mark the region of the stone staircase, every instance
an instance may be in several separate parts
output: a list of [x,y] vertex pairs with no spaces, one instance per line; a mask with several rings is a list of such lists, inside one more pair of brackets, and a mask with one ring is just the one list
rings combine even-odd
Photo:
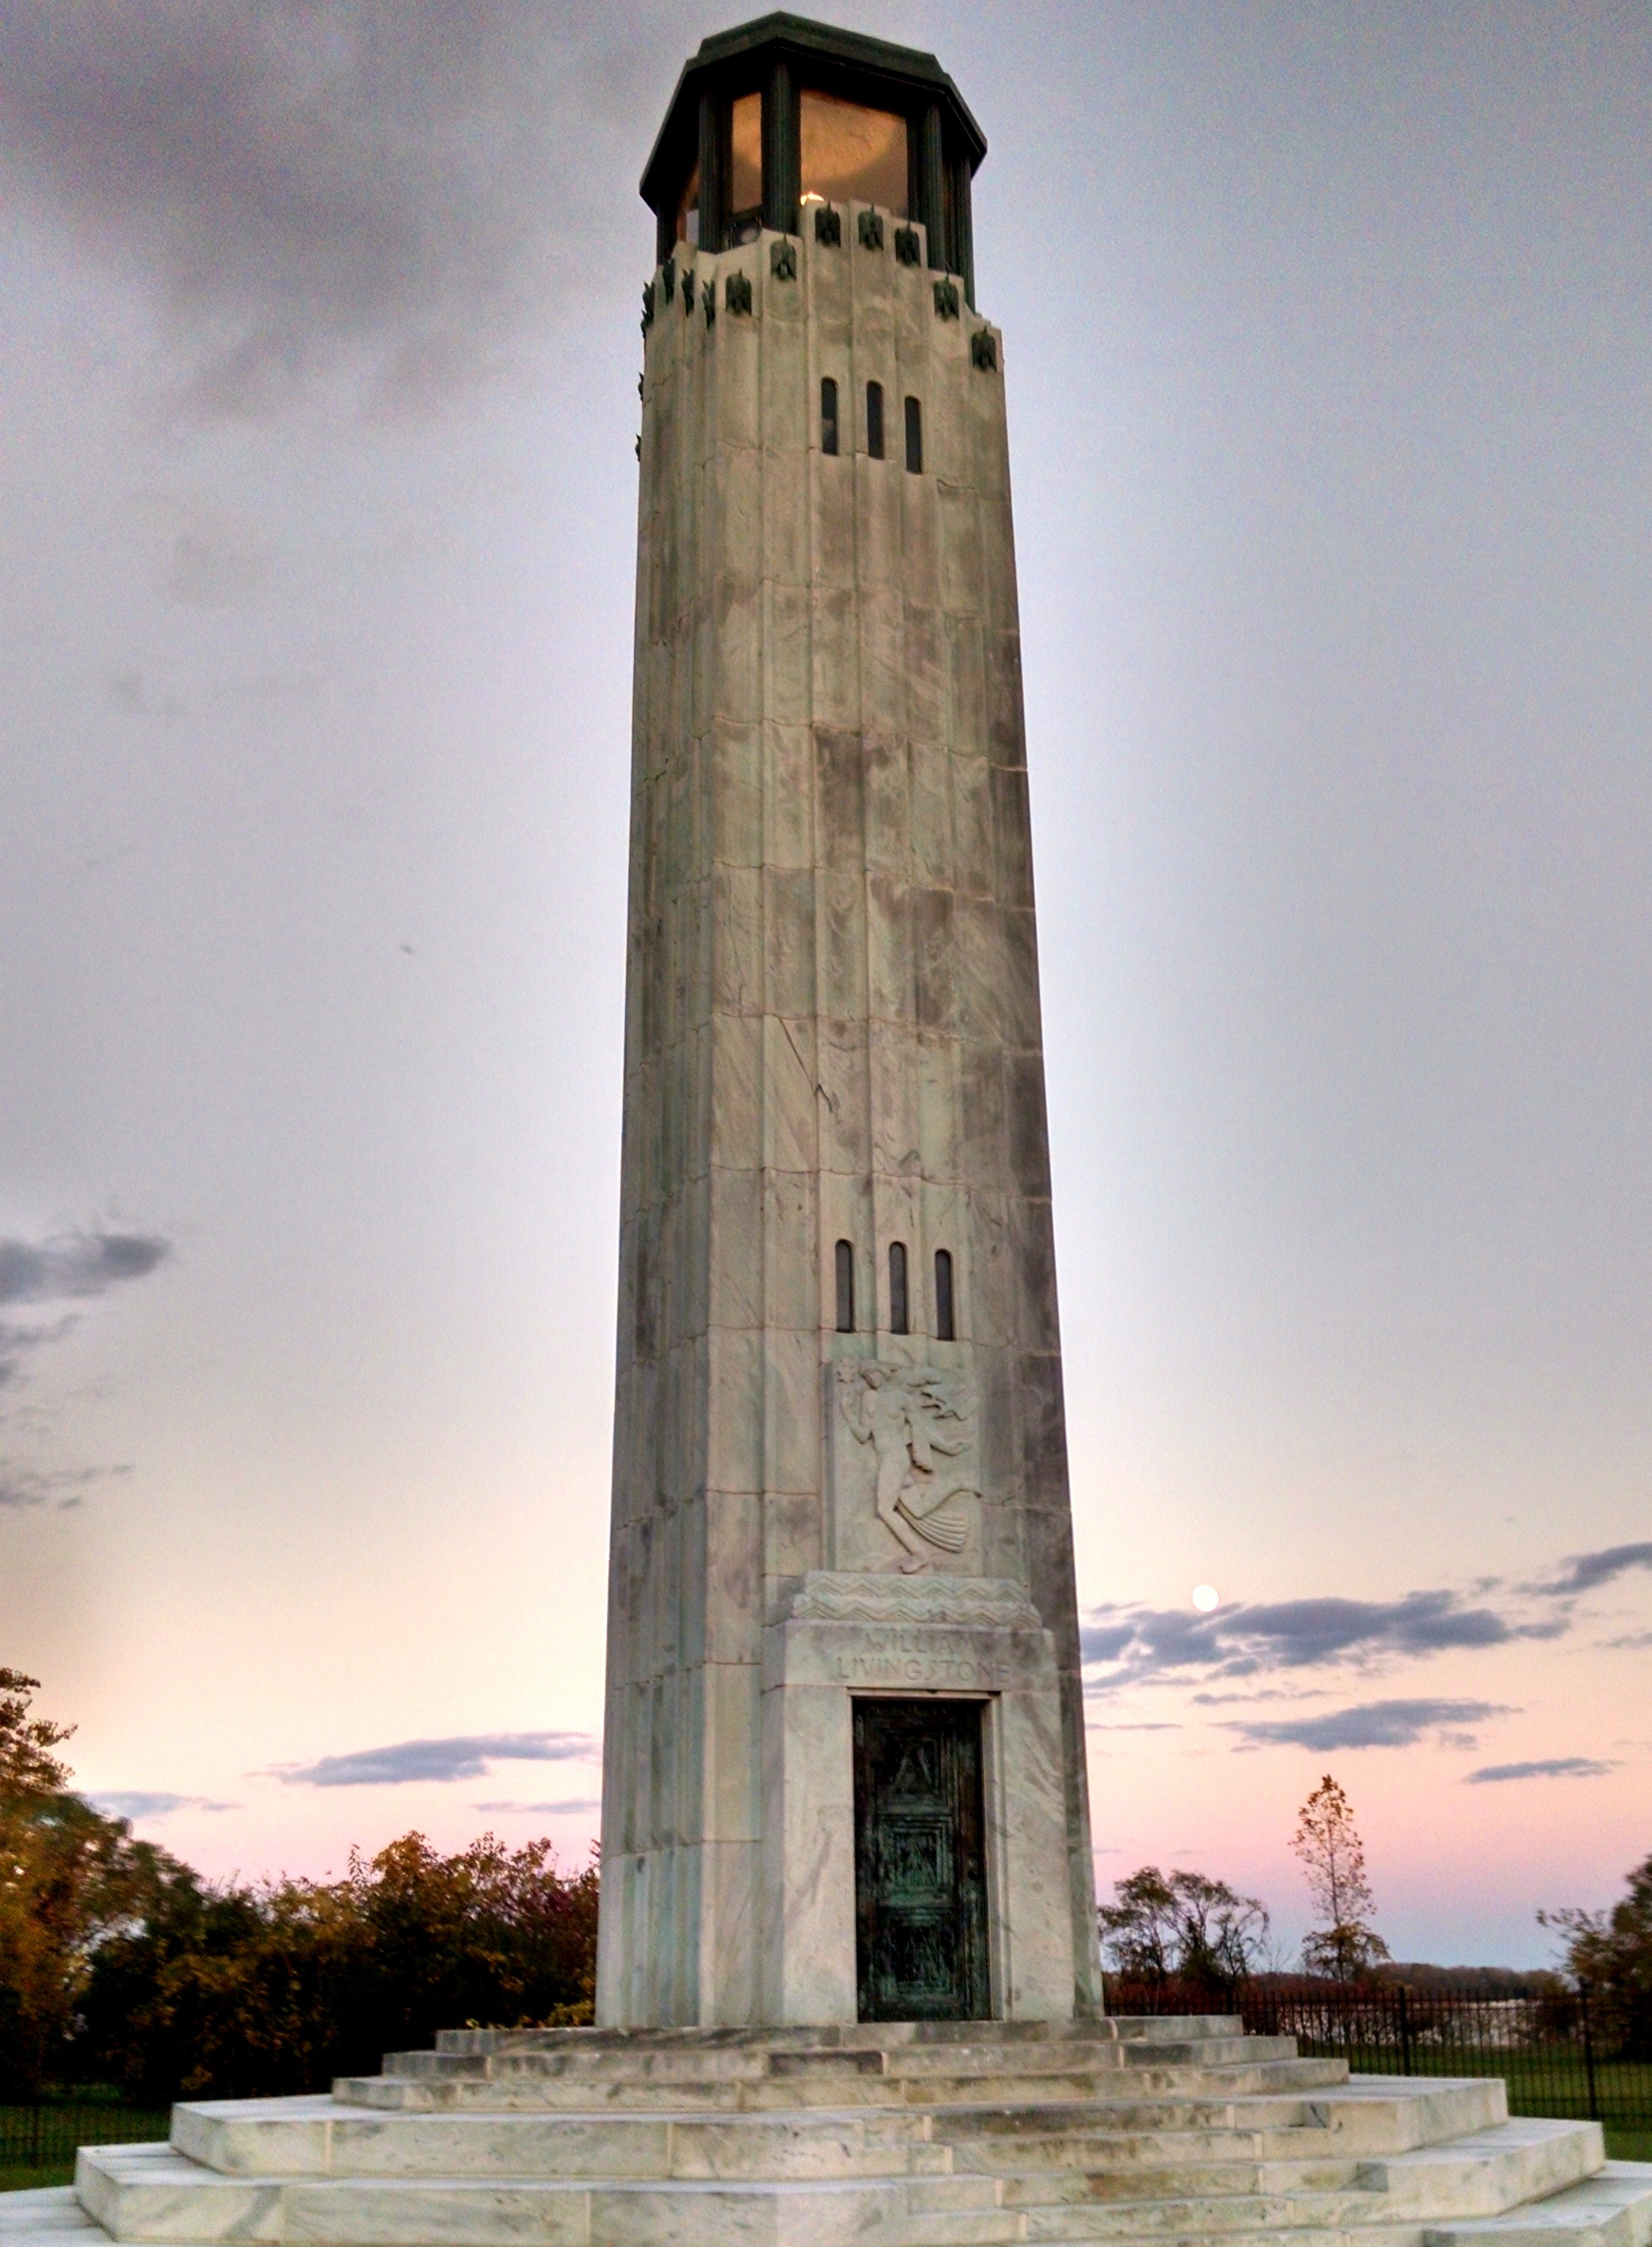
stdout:
[[991,2247],[1000,2242],[1118,2242],[1121,2247],[1652,2247],[1652,2164],[1606,2163],[1598,2124],[1508,2118],[1501,2080],[1349,2077],[1343,2062],[1298,2059],[1292,2039],[1246,2037],[1233,2019],[1195,2018],[1048,2024],[934,2024],[725,2032],[467,2031],[443,2035],[435,2052],[392,2056],[379,2077],[341,2080],[331,2096],[178,2105],[169,2144],[82,2150],[73,2189],[0,2196],[0,2247],[71,2247],[65,2233],[167,2247],[228,2241],[266,2247]]

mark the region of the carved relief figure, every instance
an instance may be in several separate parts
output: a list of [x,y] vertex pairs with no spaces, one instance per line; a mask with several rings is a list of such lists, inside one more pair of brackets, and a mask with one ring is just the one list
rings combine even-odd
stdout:
[[842,1415],[857,1443],[870,1446],[876,1461],[875,1506],[877,1517],[906,1552],[900,1570],[912,1574],[928,1564],[932,1548],[948,1554],[962,1552],[969,1530],[960,1499],[980,1495],[976,1485],[955,1465],[969,1448],[973,1401],[957,1392],[955,1383],[937,1371],[866,1362],[842,1370],[838,1394]]

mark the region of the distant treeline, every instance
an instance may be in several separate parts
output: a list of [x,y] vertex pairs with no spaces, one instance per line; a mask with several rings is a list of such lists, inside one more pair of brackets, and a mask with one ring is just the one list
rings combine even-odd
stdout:
[[1398,1984],[1421,1991],[1448,1988],[1458,1991],[1468,1991],[1494,1998],[1540,1998],[1560,1984],[1564,1979],[1555,1969],[1519,1970],[1480,1966],[1443,1966],[1426,1963],[1394,1961],[1376,1968],[1374,1977],[1378,1982]]

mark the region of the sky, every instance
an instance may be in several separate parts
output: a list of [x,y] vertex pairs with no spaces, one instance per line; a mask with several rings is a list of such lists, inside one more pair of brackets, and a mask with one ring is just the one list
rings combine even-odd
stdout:
[[[988,0],[969,10],[874,0],[836,20],[939,53],[988,135],[975,196],[979,301],[1006,338],[1057,1232],[1099,1884],[1151,1862],[1220,1876],[1268,1903],[1282,1959],[1307,1923],[1294,1813],[1327,1770],[1353,1799],[1383,1934],[1399,1957],[1531,1965],[1553,1956],[1539,1908],[1608,1902],[1652,1844],[1652,20],[1640,6],[1392,0]],[[727,21],[672,1],[598,13],[532,0],[0,0],[0,1661],[38,1677],[85,1791],[214,1876],[329,1872],[415,1826],[442,1847],[548,1834],[576,1865],[596,1834],[615,1288],[639,292],[652,237],[635,184],[683,58]]]

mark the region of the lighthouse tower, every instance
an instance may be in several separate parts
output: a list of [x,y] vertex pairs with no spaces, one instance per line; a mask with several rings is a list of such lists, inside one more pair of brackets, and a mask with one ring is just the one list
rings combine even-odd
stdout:
[[1100,2011],[1049,1184],[1001,339],[974,308],[970,187],[986,142],[952,81],[929,56],[777,14],[706,41],[682,74],[642,183],[658,229],[644,329],[620,1276],[597,2014],[611,2027],[1074,2017]]

